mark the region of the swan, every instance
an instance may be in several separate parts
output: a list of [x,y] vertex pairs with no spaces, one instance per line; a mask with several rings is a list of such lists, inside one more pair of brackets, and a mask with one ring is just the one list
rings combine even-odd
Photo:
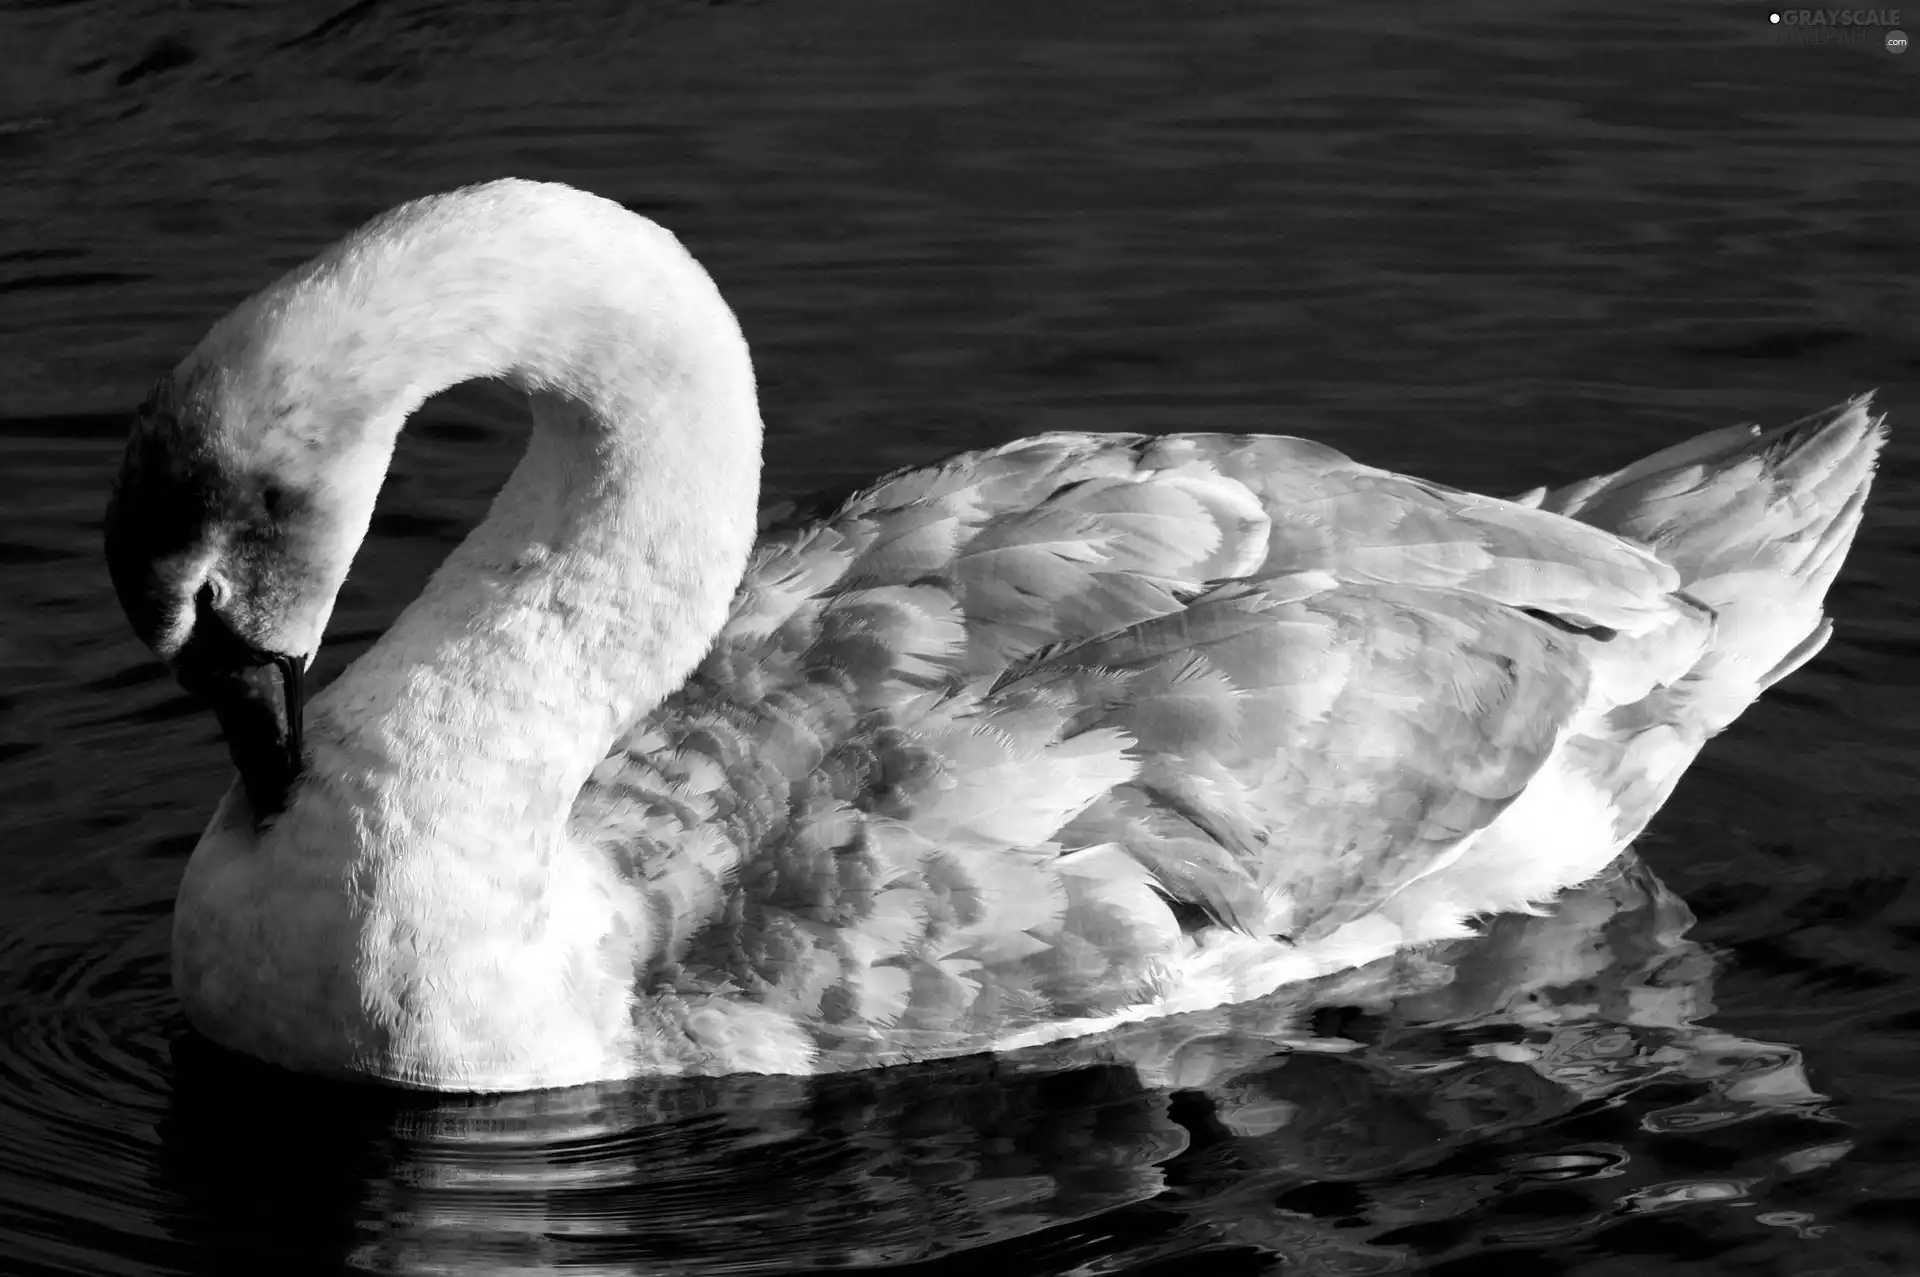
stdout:
[[[217,1043],[294,1070],[426,1089],[510,1092],[648,1075],[821,1072],[1041,1044],[1229,1003],[1469,932],[1480,915],[1532,908],[1603,870],[1648,822],[1704,741],[1827,640],[1822,601],[1856,530],[1885,427],[1864,398],[1778,430],[1721,429],[1573,486],[1500,501],[1362,465],[1314,442],[1278,436],[1049,434],[893,474],[841,502],[757,528],[761,425],[746,340],[713,282],[669,232],[609,201],[560,185],[504,179],[401,205],[239,305],[157,387],[135,418],[107,514],[105,548],[114,588],[137,636],[216,711],[238,771],[185,868],[173,920],[172,979],[191,1026]],[[525,453],[486,516],[376,644],[308,702],[301,688],[408,415],[434,392],[481,377],[523,390],[533,423]]]

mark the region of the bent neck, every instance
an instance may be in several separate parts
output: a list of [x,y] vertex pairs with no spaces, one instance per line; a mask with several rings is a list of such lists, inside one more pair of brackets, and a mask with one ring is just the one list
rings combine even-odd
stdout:
[[721,627],[753,541],[761,430],[745,342],[713,283],[667,232],[606,202],[568,190],[516,183],[495,185],[401,209],[245,308],[234,322],[272,334],[271,350],[254,350],[255,394],[338,405],[335,427],[282,445],[317,455],[320,469],[368,488],[352,537],[358,543],[400,424],[429,394],[476,377],[497,377],[528,392],[534,425],[526,452],[481,525],[454,551],[383,638],[308,706],[309,774],[281,824],[336,820],[345,803],[363,853],[433,843],[475,855],[488,844],[511,856],[560,831],[574,797],[619,732],[680,685]]

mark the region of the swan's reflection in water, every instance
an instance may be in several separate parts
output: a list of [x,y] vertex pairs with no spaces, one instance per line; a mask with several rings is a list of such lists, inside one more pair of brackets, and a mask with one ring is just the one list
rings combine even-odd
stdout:
[[[1714,959],[1684,934],[1692,916],[1642,865],[1630,860],[1540,917],[1502,917],[1481,938],[1340,976],[1247,1006],[1155,1023],[1022,1055],[814,1079],[752,1078],[628,1084],[461,1101],[302,1083],[188,1052],[164,1138],[174,1187],[193,1201],[182,1227],[241,1268],[282,1272],[287,1260],[389,1273],[772,1272],[946,1258],[955,1270],[1119,1272],[1160,1254],[1285,1257],[1289,1272],[1381,1273],[1487,1247],[1552,1245],[1638,1214],[1714,1202],[1752,1208],[1764,1183],[1844,1156],[1843,1128],[1824,1119],[1794,1051],[1707,1028]],[[1755,1117],[1777,1124],[1758,1139],[1696,1138]],[[1673,1133],[1688,1149],[1659,1165],[1648,1134]]]

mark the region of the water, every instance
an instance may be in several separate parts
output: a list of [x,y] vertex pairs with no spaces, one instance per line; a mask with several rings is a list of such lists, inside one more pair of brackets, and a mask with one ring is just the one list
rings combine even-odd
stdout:
[[[0,1272],[777,1272],[850,1263],[955,1272],[1113,1273],[1444,1272],[1907,1274],[1920,1270],[1920,898],[1913,889],[1920,572],[1912,167],[1920,54],[1798,43],[1745,6],[1103,4],[834,0],[730,5],[365,1],[340,9],[46,0],[0,10],[0,607]],[[502,173],[576,181],[668,222],[711,267],[756,345],[775,499],[1041,429],[1266,429],[1313,435],[1371,461],[1501,492],[1601,469],[1711,425],[1783,421],[1875,385],[1897,428],[1864,530],[1830,602],[1841,626],[1829,650],[1710,747],[1626,867],[1539,919],[1503,919],[1475,946],[1401,964],[1398,998],[1357,1007],[1341,984],[1041,1056],[838,1079],[642,1084],[522,1097],[439,1100],[309,1084],[242,1066],[187,1038],[166,986],[167,913],[184,858],[229,773],[214,731],[126,635],[99,562],[98,521],[129,404],[236,299],[373,212],[408,196]],[[338,614],[322,677],[366,646],[483,507],[518,446],[511,410],[471,388],[438,399],[408,434]]]

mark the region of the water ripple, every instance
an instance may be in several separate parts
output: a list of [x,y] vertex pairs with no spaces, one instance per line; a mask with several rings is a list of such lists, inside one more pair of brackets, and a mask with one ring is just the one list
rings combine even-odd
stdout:
[[[236,1059],[186,1034],[167,990],[165,911],[122,908],[79,943],[0,946],[13,1018],[0,1069],[0,1174],[14,1218],[13,1239],[35,1263],[72,1272],[210,1265],[279,1272],[326,1254],[358,1271],[400,1274],[555,1271],[743,1273],[907,1264],[1027,1239],[1095,1272],[1117,1252],[1230,1244],[1319,1271],[1393,1272],[1461,1245],[1422,1231],[1444,1224],[1502,1245],[1548,1236],[1506,1222],[1552,1184],[1568,1237],[1641,1213],[1759,1200],[1771,1176],[1807,1172],[1845,1156],[1793,1051],[1696,1025],[1712,1008],[1713,961],[1686,936],[1687,910],[1641,867],[1632,865],[1569,897],[1547,917],[1499,919],[1483,938],[1322,981],[1257,1004],[1179,1018],[1019,1055],[817,1079],[739,1078],[616,1084],[493,1098],[419,1096],[312,1082]],[[1661,1177],[1662,1162],[1578,1129],[1625,1118],[1675,1139],[1762,1117],[1776,1128],[1734,1175]],[[93,1241],[73,1247],[77,1220]]]

